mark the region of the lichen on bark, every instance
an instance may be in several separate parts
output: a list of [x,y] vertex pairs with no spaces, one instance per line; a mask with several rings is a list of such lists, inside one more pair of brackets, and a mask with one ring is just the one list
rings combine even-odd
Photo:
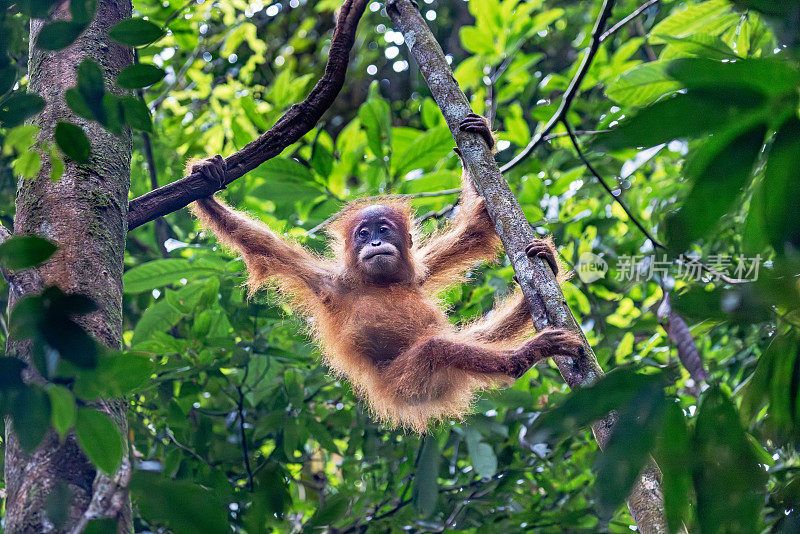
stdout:
[[[128,130],[113,135],[97,123],[75,116],[62,98],[65,91],[76,84],[78,65],[86,58],[95,61],[102,69],[107,89],[120,93],[113,83],[118,73],[133,62],[132,50],[109,40],[109,28],[131,15],[131,0],[98,0],[95,19],[81,36],[67,48],[52,53],[35,47],[36,36],[47,21],[31,20],[28,91],[41,95],[46,101],[45,109],[34,119],[39,127],[38,147],[54,146],[54,128],[59,121],[71,122],[82,128],[91,144],[90,163],[80,165],[67,159],[63,175],[55,183],[50,177],[49,150],[41,150],[42,166],[38,176],[18,182],[14,230],[15,235],[33,234],[47,238],[58,245],[58,252],[37,270],[45,286],[56,285],[65,293],[86,295],[96,303],[98,310],[78,319],[90,334],[110,348],[121,347],[122,317],[121,306],[124,243],[130,174],[131,136]],[[68,532],[81,518],[95,495],[95,488],[108,487],[98,483],[97,471],[80,449],[72,433],[63,442],[51,431],[31,455],[22,452],[10,424],[6,428],[7,437],[5,467],[7,496],[4,531],[13,533]],[[69,518],[65,525],[56,526],[48,519],[45,507],[47,497],[54,488],[63,484],[70,489]],[[110,414],[126,436],[125,405],[110,399],[97,406]],[[126,495],[120,508],[108,512],[117,518],[120,532],[132,531],[130,503]],[[11,347],[21,359],[30,360],[29,343],[10,340]],[[53,19],[69,19],[69,2],[56,4]],[[13,294],[9,302],[12,307],[25,294]]]

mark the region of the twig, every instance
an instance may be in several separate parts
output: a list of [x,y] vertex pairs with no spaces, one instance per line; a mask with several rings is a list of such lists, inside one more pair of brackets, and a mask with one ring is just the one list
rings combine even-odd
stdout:
[[578,156],[585,166],[595,177],[601,185],[612,197],[620,206],[634,224],[652,243],[656,247],[664,249],[666,247],[652,236],[649,232],[632,212],[623,200],[620,194],[615,193],[585,156],[582,150],[570,124],[566,119],[562,121],[566,129],[573,146]]
[[647,2],[628,15],[610,28],[600,36],[600,43],[604,41],[646,10],[653,5],[659,2],[661,0],[648,0]]
[[439,211],[433,210],[417,218],[415,222],[419,225],[431,219],[440,219],[446,216],[454,209],[456,204],[452,203],[445,206]]
[[573,100],[580,88],[582,82],[589,69],[601,43],[601,35],[614,7],[615,0],[605,0],[592,32],[592,38],[591,43],[575,75],[563,96],[560,106],[540,131],[535,135],[524,149],[510,161],[500,168],[500,172],[504,173],[514,168],[526,158],[543,140],[551,131],[567,114]]
[[178,441],[169,427],[165,427],[165,433],[170,440],[179,448],[189,454],[196,459],[202,462],[213,470],[216,466],[208,460],[204,458],[195,451],[189,447]]
[[[237,392],[239,397],[236,402],[237,408],[237,412],[240,425],[240,436],[242,448],[242,455],[248,477],[248,486],[250,492],[254,491],[254,479],[249,457],[245,428],[244,411],[243,407],[244,399],[244,395],[241,386],[237,386]],[[249,365],[245,371],[246,374],[249,367]]]
[[[590,135],[594,135],[611,132],[611,130],[606,129],[602,130],[574,130],[574,135],[579,136]],[[569,135],[567,132],[558,132],[556,133],[552,133],[544,137],[543,141],[549,141],[553,139],[565,137]]]
[[[343,86],[358,23],[368,0],[344,0],[332,40],[325,72],[303,102],[293,105],[277,122],[272,128],[237,152],[225,158],[227,170],[224,186],[239,178],[262,163],[281,153],[284,149],[297,141],[317,123],[322,115],[331,105]],[[128,205],[128,226],[129,230],[181,208],[196,200],[209,196],[219,189],[220,185],[211,183],[200,174],[196,173],[134,199]]]
[[181,15],[183,11],[192,5],[196,0],[190,0],[183,5],[183,6],[176,10],[172,13],[170,15],[165,21],[162,26],[162,28],[167,29],[168,25],[176,18]]

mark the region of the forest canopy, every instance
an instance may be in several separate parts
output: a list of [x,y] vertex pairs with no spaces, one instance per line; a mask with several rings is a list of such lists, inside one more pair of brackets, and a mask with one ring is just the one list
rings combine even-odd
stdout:
[[[800,2],[793,0],[591,0],[421,0],[417,6],[474,112],[487,117],[496,136],[495,159],[534,234],[554,237],[560,262],[575,274],[562,285],[563,297],[606,375],[572,390],[556,363],[541,363],[506,389],[483,392],[468,417],[437,424],[421,435],[392,428],[376,420],[350,384],[328,372],[304,314],[270,287],[249,294],[244,260],[201,227],[184,206],[214,191],[185,170],[188,160],[219,154],[235,163],[218,197],[262,221],[272,230],[324,256],[331,217],[350,201],[392,193],[409,200],[424,234],[437,232],[458,212],[462,169],[447,110],[429,86],[392,9],[395,3],[329,0],[246,1],[0,0],[0,407],[5,423],[4,529],[9,532],[241,532],[631,532],[800,532],[800,284]],[[504,256],[495,264],[476,264],[469,278],[438,295],[457,326],[488,313],[519,285],[511,258]],[[661,472],[651,499],[663,505],[653,521],[630,496],[641,472],[654,464]],[[614,413],[606,438],[594,438],[591,425]]]

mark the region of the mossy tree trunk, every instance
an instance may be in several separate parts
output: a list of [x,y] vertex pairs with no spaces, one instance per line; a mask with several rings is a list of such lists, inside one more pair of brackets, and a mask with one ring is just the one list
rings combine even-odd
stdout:
[[[91,143],[91,161],[81,165],[67,159],[62,178],[54,182],[50,179],[51,163],[45,150],[41,150],[43,164],[38,177],[19,181],[13,234],[35,234],[53,241],[59,248],[56,254],[39,269],[44,286],[55,285],[68,294],[80,294],[92,298],[99,310],[81,318],[81,323],[96,339],[112,348],[120,348],[122,326],[121,303],[124,243],[130,174],[131,136],[129,130],[115,136],[97,123],[78,118],[65,104],[64,92],[76,84],[78,66],[86,57],[94,61],[102,68],[107,89],[113,89],[117,74],[133,61],[132,50],[109,40],[109,28],[131,15],[131,0],[98,0],[96,19],[70,47],[53,52],[36,49],[35,37],[45,24],[44,20],[32,20],[30,33],[29,90],[45,99],[47,107],[34,119],[40,128],[39,147],[54,146],[54,130],[60,120],[81,126]],[[121,532],[132,531],[129,497],[106,477],[100,475],[79,448],[74,434],[62,441],[51,431],[31,456],[21,450],[10,424],[7,430],[5,469],[7,493],[5,531],[11,533],[68,532],[92,517],[110,516],[117,520]],[[61,527],[55,527],[47,516],[46,502],[55,487],[70,489],[69,518]],[[127,428],[124,404],[109,400],[99,405],[117,421],[124,437]],[[27,343],[11,340],[9,349],[18,356],[31,362]],[[54,19],[69,19],[69,1],[57,4]],[[11,307],[23,295],[12,295]],[[123,469],[130,465],[125,459]]]

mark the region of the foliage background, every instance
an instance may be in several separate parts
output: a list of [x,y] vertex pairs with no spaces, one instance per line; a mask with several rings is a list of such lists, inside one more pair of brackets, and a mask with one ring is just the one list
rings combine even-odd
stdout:
[[[328,377],[299,317],[269,290],[247,300],[242,262],[200,231],[185,209],[131,231],[127,241],[124,312],[126,349],[151,356],[152,365],[124,365],[119,358],[92,370],[69,369],[76,381],[47,396],[55,428],[70,428],[77,419],[68,413],[99,392],[129,392],[130,446],[139,469],[132,485],[137,530],[205,531],[310,531],[329,525],[337,531],[627,531],[633,523],[622,500],[649,450],[664,470],[669,518],[704,532],[795,531],[798,527],[797,391],[800,380],[797,327],[800,187],[796,1],[658,1],[603,42],[567,115],[594,167],[645,227],[669,246],[656,250],[578,157],[561,123],[550,140],[506,176],[532,225],[554,237],[564,261],[574,266],[583,252],[597,253],[612,267],[604,279],[586,284],[575,276],[563,290],[606,371],[619,370],[594,389],[570,397],[554,365],[537,366],[508,390],[482,394],[473,416],[417,436],[386,429],[372,421],[347,384]],[[138,49],[138,62],[163,68],[164,78],[142,90],[153,124],[140,124],[134,139],[131,197],[152,190],[142,131],[150,130],[157,185],[180,179],[187,158],[235,152],[273,124],[288,106],[302,99],[324,69],[338,2],[159,2],[135,1],[135,14],[167,29],[163,37]],[[317,251],[325,248],[324,231],[312,231],[349,199],[384,193],[438,192],[458,187],[460,171],[449,131],[381,3],[373,2],[362,20],[343,92],[314,132],[229,187],[222,197]],[[554,113],[588,46],[601,3],[551,0],[426,0],[419,4],[477,112],[491,117],[498,136],[498,162],[508,162]],[[625,257],[667,254],[669,261],[690,250],[708,264],[743,254],[765,258],[758,282],[732,285],[711,276],[688,283],[675,274],[628,281],[620,267]],[[17,124],[0,101],[0,221],[11,228],[16,182],[39,171],[34,126]],[[477,268],[469,282],[442,295],[456,324],[481,315],[512,288],[513,270],[505,263]],[[676,309],[687,320],[708,374],[707,384],[675,364],[679,356],[656,312],[667,287]],[[27,12],[4,4],[1,78],[11,71],[17,83],[4,102],[26,87]],[[618,407],[627,424],[602,455],[584,423],[608,407]],[[457,192],[413,199],[427,231],[449,218]],[[89,456],[100,465],[114,465],[114,438]],[[611,24],[636,10],[638,1],[616,1]],[[2,313],[2,337],[8,335],[9,317]]]

